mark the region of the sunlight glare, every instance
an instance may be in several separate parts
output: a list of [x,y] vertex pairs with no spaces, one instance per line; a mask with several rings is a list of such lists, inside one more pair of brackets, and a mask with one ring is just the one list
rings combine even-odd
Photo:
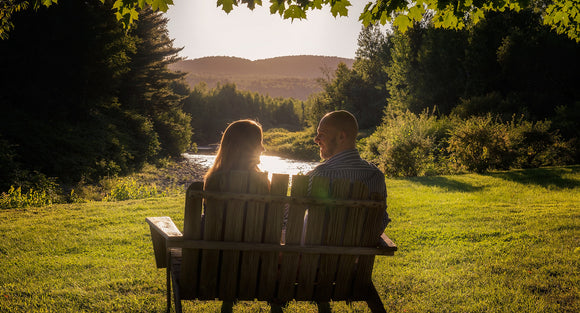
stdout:
[[[319,164],[318,162],[312,162],[287,159],[275,156],[262,155],[260,158],[261,163],[258,166],[261,171],[267,172],[270,180],[272,179],[272,174],[275,173],[294,175],[301,174],[306,174]],[[201,154],[187,154],[183,154],[190,162],[195,163],[207,168],[211,167],[215,159],[215,155]]]

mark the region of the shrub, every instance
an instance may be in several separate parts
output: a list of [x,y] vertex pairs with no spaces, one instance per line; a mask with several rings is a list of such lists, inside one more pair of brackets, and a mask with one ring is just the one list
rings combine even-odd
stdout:
[[298,132],[291,132],[287,130],[278,128],[269,130],[264,133],[264,143],[267,154],[296,159],[305,160],[319,160],[319,150],[318,145],[314,143],[315,132],[313,127]]
[[518,168],[534,168],[542,166],[557,165],[563,165],[573,162],[573,151],[567,144],[562,141],[560,136],[557,131],[551,131],[551,121],[541,121],[535,122],[526,121],[522,119],[518,120],[513,119],[510,125],[510,141],[517,156],[513,165]]
[[510,138],[507,125],[500,123],[489,114],[481,117],[472,117],[466,120],[459,120],[456,126],[451,130],[448,150],[452,159],[460,166],[464,167],[470,171],[474,171],[478,173],[482,173],[490,169],[508,169],[515,158],[515,154],[510,145]]
[[166,193],[159,190],[155,184],[148,186],[140,184],[133,178],[126,178],[120,179],[113,180],[109,182],[110,190],[103,199],[103,201],[119,201],[133,199],[141,199],[159,196],[166,196]]
[[50,196],[45,191],[33,190],[32,189],[24,193],[22,191],[22,187],[17,187],[11,186],[9,190],[1,195],[0,200],[0,209],[16,208],[33,206],[37,207],[44,206],[52,204],[52,200]]
[[50,178],[39,172],[19,172],[17,175],[16,186],[12,185],[7,192],[3,192],[0,196],[0,209],[31,207],[32,206],[37,207],[50,205],[54,203],[59,203],[64,202],[64,198],[61,194],[61,189],[55,178]]
[[439,119],[435,116],[427,112],[417,115],[409,111],[393,117],[386,117],[383,122],[372,135],[361,143],[362,157],[376,164],[387,176],[420,176],[447,173],[451,170],[447,165],[446,137],[451,124],[449,119]]

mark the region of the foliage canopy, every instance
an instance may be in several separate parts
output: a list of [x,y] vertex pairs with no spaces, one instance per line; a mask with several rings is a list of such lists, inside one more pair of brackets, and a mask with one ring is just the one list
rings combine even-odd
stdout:
[[[404,31],[415,23],[419,23],[426,18],[432,21],[435,27],[449,29],[461,29],[479,22],[487,12],[492,11],[519,10],[527,8],[533,8],[541,12],[544,23],[560,34],[564,34],[580,43],[580,0],[427,0],[373,0],[368,2],[358,19],[366,26],[379,22],[384,25],[388,22],[396,26],[399,30]],[[329,7],[332,16],[348,16],[351,3],[347,0],[268,0],[271,14],[278,14],[285,19],[305,19],[309,10],[321,10],[325,7]],[[127,28],[138,18],[138,11],[148,5],[155,11],[167,11],[173,0],[98,0],[104,3],[111,3],[116,16]],[[42,5],[48,7],[59,0],[4,0],[0,5],[0,38],[6,38],[8,31],[14,27],[11,21],[11,15],[15,12],[32,7],[37,8]],[[240,4],[245,4],[252,11],[256,5],[263,5],[263,0],[217,0],[217,6],[228,13]]]

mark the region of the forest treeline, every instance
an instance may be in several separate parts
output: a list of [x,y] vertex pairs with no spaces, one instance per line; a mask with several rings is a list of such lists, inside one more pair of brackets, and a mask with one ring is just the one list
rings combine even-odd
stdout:
[[540,16],[529,10],[490,13],[476,26],[457,31],[431,28],[428,17],[404,33],[373,27],[363,29],[359,36],[356,59],[352,67],[343,64],[317,81],[323,91],[311,95],[306,101],[272,97],[241,90],[233,83],[224,83],[210,88],[204,82],[190,89],[184,81],[183,74],[172,71],[167,66],[177,61],[179,49],[174,47],[166,28],[167,21],[162,14],[145,10],[129,31],[123,29],[100,0],[61,0],[58,5],[32,12],[19,12],[14,18],[15,27],[8,39],[0,41],[0,66],[2,70],[0,89],[0,191],[13,186],[28,190],[60,185],[68,186],[136,172],[148,164],[163,164],[200,145],[216,143],[228,123],[239,118],[254,118],[264,126],[268,153],[307,159],[317,159],[317,148],[313,141],[316,126],[322,115],[331,110],[347,109],[358,118],[361,129],[359,147],[365,157],[378,165],[389,176],[428,175],[579,163],[580,75],[580,45],[564,36],[558,35],[542,24]]

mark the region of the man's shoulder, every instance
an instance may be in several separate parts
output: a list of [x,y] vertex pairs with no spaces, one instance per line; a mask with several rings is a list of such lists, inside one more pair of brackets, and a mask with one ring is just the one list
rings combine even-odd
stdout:
[[375,172],[382,173],[378,167],[371,163],[361,158],[358,154],[347,157],[323,163],[315,167],[309,174],[311,176],[315,176],[322,175],[325,173],[337,171],[352,171]]

